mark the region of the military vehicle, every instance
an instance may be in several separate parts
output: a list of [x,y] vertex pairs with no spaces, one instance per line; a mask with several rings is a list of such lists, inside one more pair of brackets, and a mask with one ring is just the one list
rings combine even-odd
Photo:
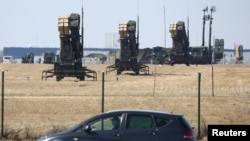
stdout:
[[111,65],[106,68],[106,73],[116,70],[117,71],[117,75],[119,75],[124,71],[131,71],[135,72],[136,76],[137,74],[138,76],[140,71],[145,73],[148,74],[149,72],[149,68],[148,66],[138,62],[137,57],[138,57],[139,49],[139,28],[137,28],[137,38],[136,35],[136,21],[132,20],[127,21],[129,22],[123,22],[119,24],[120,45],[120,58],[115,60],[115,64]]
[[43,60],[44,58],[43,63],[46,64],[54,64],[55,60],[55,55],[57,55],[53,52],[44,52],[43,55]]
[[189,47],[190,63],[191,64],[208,64],[210,61],[209,57],[210,58],[209,48],[205,46],[191,46],[193,47]]
[[175,64],[186,64],[188,67],[190,63],[189,46],[189,41],[185,28],[185,24],[183,21],[179,21],[176,23],[171,23],[169,29],[170,34],[171,32],[172,44],[172,48],[170,52],[170,65],[172,66]]
[[[59,81],[65,77],[75,77],[81,81],[85,80],[85,77],[93,78],[93,80],[97,80],[97,74],[94,70],[86,69],[88,68],[82,66],[83,50],[83,25],[82,28],[82,34],[81,36],[79,32],[80,26],[80,15],[76,13],[72,13],[68,16],[60,16],[58,19],[58,26],[60,41],[60,52],[57,56],[54,63],[54,68],[49,70],[46,70],[42,72],[42,79],[45,78],[56,76],[56,81]],[[79,40],[82,39],[81,41]]]
[[34,53],[26,53],[22,58],[22,63],[31,64],[35,63],[34,62]]
[[243,63],[243,45],[239,45],[235,44],[234,47],[234,55],[236,59],[236,63]]
[[152,50],[152,57],[151,57],[153,64],[169,64],[170,62],[170,57],[169,52],[170,52],[169,48],[161,47],[159,46],[155,46],[157,47],[153,47]]
[[217,63],[221,61],[222,58],[223,60],[224,50],[224,39],[215,39],[214,44],[213,54],[214,58],[213,56],[214,61],[212,62]]
[[[148,48],[150,47],[139,49],[138,51],[137,60],[139,63],[146,64],[169,64],[169,56],[170,48],[167,48],[159,46],[154,46],[156,47]],[[107,58],[111,58],[111,59],[107,60],[109,59],[106,60],[106,63],[110,63],[108,61],[114,58],[114,56],[119,56],[119,50],[114,50],[116,51],[110,51],[108,55],[107,54]]]
[[223,58],[224,52],[224,39],[215,39],[214,44],[213,50],[210,51],[209,47],[205,46],[195,46],[189,47],[190,57],[190,64],[209,64],[213,63],[216,64],[220,62]]

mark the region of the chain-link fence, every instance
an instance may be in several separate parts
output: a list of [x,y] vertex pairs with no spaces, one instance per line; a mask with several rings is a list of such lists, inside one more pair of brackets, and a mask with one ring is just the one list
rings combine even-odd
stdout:
[[[162,110],[173,112],[180,112],[187,116],[195,126],[197,122],[197,107],[198,85],[198,79],[197,72],[201,72],[201,86],[202,110],[204,116],[204,121],[217,122],[225,121],[225,123],[230,122],[239,122],[241,123],[250,122],[249,116],[244,112],[250,100],[250,85],[248,77],[250,73],[250,66],[240,65],[214,65],[216,66],[204,65],[198,66],[192,65],[188,67],[184,65],[168,66],[154,65],[150,65],[150,74],[145,74],[135,75],[132,71],[124,72],[120,75],[116,75],[116,71],[106,74],[101,71],[105,68],[96,68],[98,77],[97,81],[92,81],[92,79],[87,79],[84,81],[80,81],[73,77],[66,77],[57,83],[55,76],[42,81],[41,77],[44,66],[38,65],[9,64],[3,67],[3,71],[1,77],[2,83],[1,87],[4,101],[4,108],[3,114],[4,120],[4,137],[8,137],[14,139],[30,138],[34,139],[49,132],[54,132],[72,126],[81,121],[94,115],[101,113],[102,105],[102,94],[104,94],[104,107],[105,111],[113,109],[129,109],[133,108]],[[234,115],[230,112],[235,112],[240,112],[244,121],[238,121],[235,115],[229,118],[224,117],[223,114]],[[229,112],[221,111],[225,106],[233,106]],[[101,79],[104,74],[104,80]]]

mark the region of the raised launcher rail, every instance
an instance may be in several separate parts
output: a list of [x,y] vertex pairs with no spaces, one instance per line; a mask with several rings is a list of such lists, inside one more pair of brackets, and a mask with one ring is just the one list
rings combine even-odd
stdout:
[[87,67],[83,67],[81,72],[78,74],[75,73],[75,71],[64,71],[66,70],[62,71],[58,72],[58,71],[56,72],[52,69],[42,71],[42,80],[44,79],[46,80],[51,77],[56,76],[56,81],[60,81],[62,78],[67,77],[75,77],[79,79],[81,81],[85,80],[85,77],[89,78],[93,78],[93,81],[97,81],[97,75],[96,71],[91,70],[86,68]]

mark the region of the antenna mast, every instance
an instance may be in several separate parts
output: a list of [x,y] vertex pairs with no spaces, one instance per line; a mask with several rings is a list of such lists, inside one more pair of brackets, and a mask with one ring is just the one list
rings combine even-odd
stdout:
[[189,16],[187,19],[187,33],[188,43],[188,47],[190,45],[189,40]]
[[[81,31],[82,37],[82,57],[84,57],[84,23],[83,25],[84,21],[84,17],[83,6],[83,0],[82,2],[82,27]],[[83,60],[84,60],[84,59],[83,58]]]
[[137,46],[139,50],[139,2],[137,0]]
[[164,7],[163,11],[164,9],[164,46],[166,49],[166,22],[165,9],[165,3],[163,9]]

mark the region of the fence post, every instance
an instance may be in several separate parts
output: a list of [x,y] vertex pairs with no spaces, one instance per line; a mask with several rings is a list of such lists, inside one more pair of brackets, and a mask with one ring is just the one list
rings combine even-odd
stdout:
[[154,80],[153,93],[153,97],[155,94],[155,87],[156,83],[155,85],[156,81],[156,69],[155,67]]
[[212,95],[214,98],[214,76],[213,65],[212,68]]
[[2,115],[1,120],[1,135],[3,138],[4,130],[4,71],[2,71],[2,106],[1,113]]
[[201,78],[201,74],[202,73],[198,72],[198,138],[200,138],[200,84]]
[[102,114],[104,111],[104,70],[102,73]]

